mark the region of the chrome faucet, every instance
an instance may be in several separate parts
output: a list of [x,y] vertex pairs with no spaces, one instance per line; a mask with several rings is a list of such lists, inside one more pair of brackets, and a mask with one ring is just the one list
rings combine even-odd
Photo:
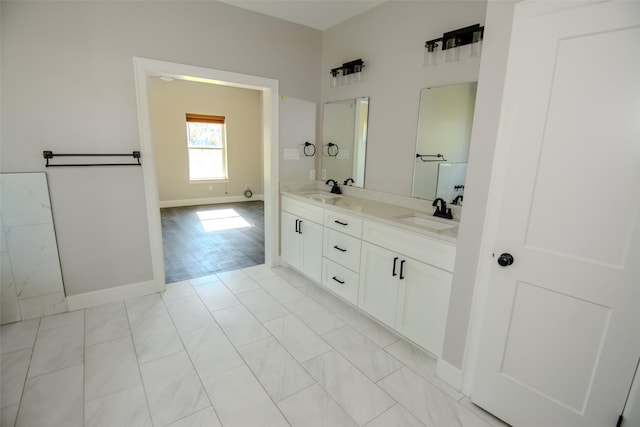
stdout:
[[334,194],[342,194],[341,191],[341,190],[337,182],[333,179],[330,179],[326,181],[327,186],[328,185],[333,182],[331,190],[330,192]]
[[[432,206],[436,207],[436,209],[433,215],[434,216],[449,219],[453,219],[451,208],[447,208],[445,200],[441,198],[437,198],[433,201]],[[438,203],[440,204],[438,207]]]

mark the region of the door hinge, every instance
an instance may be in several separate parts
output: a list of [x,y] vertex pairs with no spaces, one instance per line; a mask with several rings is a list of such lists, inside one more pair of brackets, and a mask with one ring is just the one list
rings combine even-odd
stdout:
[[621,427],[623,423],[623,415],[620,415],[616,424],[616,427]]

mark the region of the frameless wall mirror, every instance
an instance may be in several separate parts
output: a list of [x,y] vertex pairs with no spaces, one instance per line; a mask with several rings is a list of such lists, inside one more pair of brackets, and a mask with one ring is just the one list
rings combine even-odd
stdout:
[[362,97],[354,99],[325,103],[323,111],[323,120],[322,171],[322,180],[335,179],[339,184],[350,185],[364,189],[364,183],[369,97]]
[[466,174],[476,95],[477,82],[471,82],[423,89],[421,92],[417,132],[416,151],[412,191],[412,196],[423,199],[433,200],[439,197],[450,203],[462,205]]

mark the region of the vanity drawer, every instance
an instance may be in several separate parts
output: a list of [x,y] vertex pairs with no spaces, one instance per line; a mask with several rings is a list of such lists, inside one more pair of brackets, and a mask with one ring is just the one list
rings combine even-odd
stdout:
[[334,262],[327,258],[324,258],[323,265],[323,277],[322,282],[323,286],[351,303],[357,305],[359,275],[348,269]]
[[281,209],[295,215],[320,224],[323,224],[323,213],[324,209],[320,207],[284,196],[281,198]]
[[324,238],[324,247],[323,252],[324,256],[356,272],[359,272],[361,240],[345,234],[329,229],[325,229]]
[[324,215],[324,226],[331,228],[355,237],[360,238],[362,234],[362,219],[357,217],[352,216],[333,211],[326,209]]
[[435,266],[452,273],[454,265],[456,249],[454,244],[442,241],[381,224],[368,221],[364,221],[363,226],[363,239],[379,246],[415,259],[422,262]]

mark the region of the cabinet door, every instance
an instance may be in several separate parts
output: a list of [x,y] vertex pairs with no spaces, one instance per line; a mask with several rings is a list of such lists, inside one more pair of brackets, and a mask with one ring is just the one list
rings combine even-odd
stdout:
[[[398,286],[398,277],[400,259],[395,253],[363,241],[360,271],[360,279],[358,299],[358,307],[382,322],[392,327],[394,326]],[[394,259],[396,259],[396,268],[394,277]]]
[[300,244],[301,238],[297,231],[298,218],[288,212],[282,211],[281,214],[281,257],[286,263],[295,268],[300,268],[301,250]]
[[400,267],[400,274],[398,282],[398,294],[395,327],[399,332],[437,356],[441,355],[448,308],[452,274],[429,265],[409,258],[403,258]]
[[302,240],[302,251],[300,268],[302,272],[315,281],[319,283],[322,281],[322,259],[323,237],[323,226],[307,220],[302,219],[299,226]]

